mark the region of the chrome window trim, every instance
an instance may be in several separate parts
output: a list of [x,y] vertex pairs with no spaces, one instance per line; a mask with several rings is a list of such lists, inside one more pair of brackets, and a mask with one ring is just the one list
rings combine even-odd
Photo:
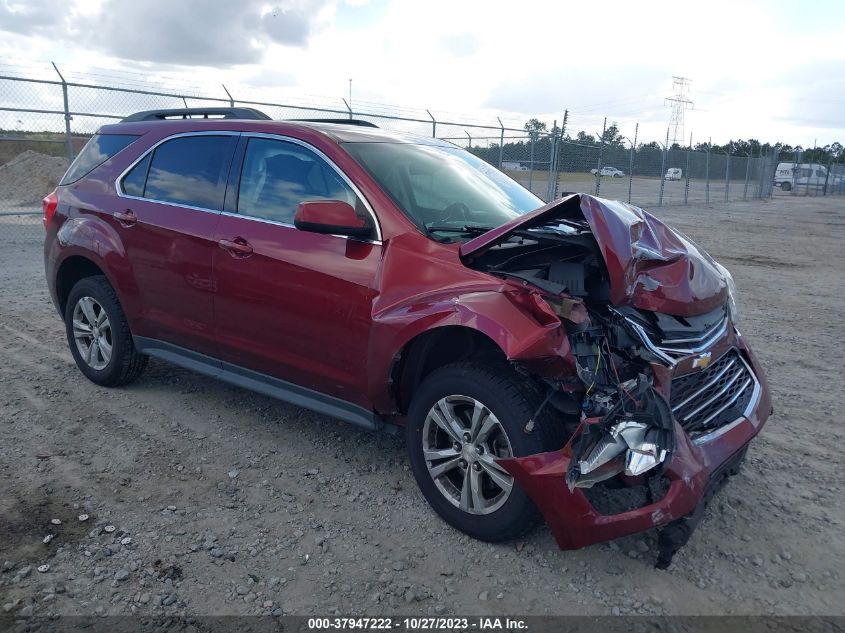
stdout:
[[360,190],[336,164],[319,149],[299,139],[279,134],[225,130],[215,131],[196,131],[177,133],[161,139],[151,146],[139,156],[125,169],[117,177],[114,184],[118,197],[126,199],[170,205],[188,209],[241,218],[296,229],[294,225],[258,217],[163,200],[129,195],[124,192],[122,186],[122,180],[134,167],[152,153],[159,146],[168,141],[176,138],[194,136],[230,136],[256,138],[265,138],[295,144],[313,152],[328,164],[352,190],[355,195],[360,199],[372,219],[376,233],[376,240],[365,240],[342,235],[331,235],[339,238],[381,245],[383,241],[381,228],[376,215],[370,203]]
[[[225,211],[218,213],[223,216],[262,223],[300,231],[295,225],[278,221],[231,212]],[[333,237],[364,243],[376,245],[381,245],[384,243],[380,240],[369,240],[350,236],[334,234],[323,234]]]
[[[309,143],[293,137],[277,134],[258,132],[242,132],[242,136],[248,138],[262,138],[291,143],[302,147],[314,153],[320,158],[348,185],[353,192],[361,201],[372,219],[377,237],[373,240],[362,240],[345,236],[336,236],[348,239],[356,239],[356,241],[369,242],[381,245],[383,238],[379,221],[369,201],[347,175],[323,152]],[[227,212],[228,214],[251,219],[264,220],[243,214]],[[295,225],[268,220],[266,222],[295,228]]]
[[121,198],[170,205],[188,209],[202,211],[217,214],[219,215],[223,211],[214,209],[181,203],[129,195],[124,192],[122,186],[122,181],[127,174],[139,163],[143,161],[147,156],[152,154],[157,147],[170,140],[182,137],[199,136],[232,136],[236,137],[240,136],[240,132],[227,130],[219,131],[198,131],[178,133],[162,138],[151,146],[138,157],[125,169],[119,174],[114,183],[116,194]]

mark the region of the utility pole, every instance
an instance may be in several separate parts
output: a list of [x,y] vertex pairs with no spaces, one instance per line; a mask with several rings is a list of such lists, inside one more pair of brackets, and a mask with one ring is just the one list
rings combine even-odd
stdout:
[[685,139],[684,122],[685,110],[694,106],[693,102],[687,98],[687,91],[689,87],[690,79],[678,76],[673,76],[673,88],[674,94],[670,97],[665,98],[665,102],[672,106],[669,125],[671,133],[671,144],[673,145]]
[[350,109],[352,106],[352,78],[349,78],[348,83],[349,81],[349,103]]

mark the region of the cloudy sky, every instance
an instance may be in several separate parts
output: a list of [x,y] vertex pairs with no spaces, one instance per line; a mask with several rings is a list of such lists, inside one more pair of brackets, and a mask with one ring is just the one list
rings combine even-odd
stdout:
[[221,82],[237,97],[343,105],[352,77],[353,107],[374,110],[397,105],[396,112],[425,116],[426,107],[440,120],[466,118],[494,123],[496,115],[517,127],[532,115],[550,123],[570,110],[569,130],[595,132],[605,115],[631,137],[638,121],[641,139],[664,138],[670,111],[663,98],[672,94],[672,75],[691,78],[689,96],[695,108],[686,112],[686,136],[723,143],[733,138],[759,138],[809,146],[845,140],[845,2],[834,0],[663,2],[601,0],[597,2],[417,0],[239,0],[0,0],[0,74],[42,74],[52,59],[74,80],[131,85],[154,85],[219,94]]

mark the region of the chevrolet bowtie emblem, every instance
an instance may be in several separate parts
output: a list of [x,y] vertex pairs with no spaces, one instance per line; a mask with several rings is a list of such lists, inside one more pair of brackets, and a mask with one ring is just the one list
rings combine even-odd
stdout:
[[692,364],[693,368],[699,368],[704,369],[710,364],[712,355],[709,351],[695,358]]

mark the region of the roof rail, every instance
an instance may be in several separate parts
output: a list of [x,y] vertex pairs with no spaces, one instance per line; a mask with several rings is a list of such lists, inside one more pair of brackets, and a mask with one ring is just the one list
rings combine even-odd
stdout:
[[350,125],[364,127],[378,128],[379,127],[372,122],[358,119],[336,118],[307,118],[305,119],[288,119],[288,121],[299,122],[327,123],[334,124]]
[[190,108],[153,110],[138,112],[123,118],[122,122],[159,121],[175,119],[202,118],[206,119],[213,118],[258,120],[268,120],[272,118],[257,109],[242,107],[211,107],[207,108]]

